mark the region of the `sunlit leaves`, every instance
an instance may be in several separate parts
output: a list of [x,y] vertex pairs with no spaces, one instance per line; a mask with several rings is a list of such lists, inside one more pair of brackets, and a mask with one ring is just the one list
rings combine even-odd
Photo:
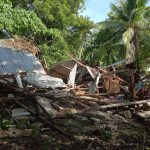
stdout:
[[0,24],[1,30],[3,29],[8,31],[9,32],[13,34],[20,35],[30,36],[38,34],[46,34],[44,33],[48,32],[47,28],[37,16],[33,11],[27,11],[23,9],[17,8],[13,9],[11,3],[7,4],[0,3]]

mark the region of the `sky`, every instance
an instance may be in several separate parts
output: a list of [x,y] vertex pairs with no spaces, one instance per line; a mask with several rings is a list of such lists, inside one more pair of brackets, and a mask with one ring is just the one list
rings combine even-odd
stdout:
[[[113,0],[86,0],[85,5],[85,11],[84,9],[82,13],[81,11],[81,15],[90,17],[90,19],[96,23],[99,22],[103,21],[107,18],[107,14],[108,14],[110,10],[110,6],[111,2],[115,1]],[[150,0],[149,0],[149,4],[147,5],[150,5]]]

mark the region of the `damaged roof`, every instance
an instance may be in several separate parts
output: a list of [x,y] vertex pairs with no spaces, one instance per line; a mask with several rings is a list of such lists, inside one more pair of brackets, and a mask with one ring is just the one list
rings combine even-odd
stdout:
[[59,62],[55,64],[54,65],[49,71],[49,73],[51,76],[60,78],[64,79],[68,77],[70,73],[70,72],[76,63],[74,60],[67,60],[69,61],[65,61]]
[[39,52],[40,52],[39,48],[37,47],[35,43],[31,40],[30,40],[23,38],[15,38],[13,39],[1,39],[0,42],[0,46],[3,47],[11,48],[19,51],[26,51],[32,53],[34,55],[35,55]]
[[10,48],[8,48],[0,46],[0,75],[15,74],[19,72],[32,72],[37,71],[45,74],[45,72],[41,64],[37,58],[30,52],[26,52],[20,51]]

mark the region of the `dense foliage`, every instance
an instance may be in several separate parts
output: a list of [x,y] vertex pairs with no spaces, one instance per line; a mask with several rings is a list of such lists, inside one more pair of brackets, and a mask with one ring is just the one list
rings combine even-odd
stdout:
[[[126,58],[128,63],[130,63],[136,61],[137,67],[139,67],[139,63],[138,60],[142,60],[147,58],[150,57],[150,53],[149,52],[150,46],[148,40],[150,36],[150,26],[149,22],[150,16],[149,17],[150,11],[149,7],[146,5],[148,1],[146,0],[128,0],[124,1],[120,0],[115,4],[111,3],[111,11],[107,20],[99,24],[99,28],[98,32],[95,36],[92,47],[89,47],[88,51],[90,60],[93,60],[99,63],[101,62],[104,65],[108,65],[115,62],[122,60]],[[98,59],[92,59],[93,57]]]
[[111,5],[111,10],[106,21],[95,24],[86,17],[80,16],[79,12],[84,6],[84,0],[43,0],[0,0],[0,38],[8,38],[16,36],[26,37],[34,40],[38,45],[43,53],[43,58],[45,59],[49,66],[58,61],[66,59],[67,57],[66,53],[72,53],[76,58],[80,59],[84,59],[88,60],[92,64],[107,65],[126,59],[129,63],[136,60],[137,64],[137,68],[139,66],[139,62],[137,60],[143,60],[150,57],[149,48],[150,50],[150,44],[149,40],[150,36],[150,7],[147,6],[147,0],[119,0],[114,4],[113,2]]
[[79,10],[83,7],[84,1],[82,0],[78,0],[74,1],[70,0],[47,0],[43,1],[39,0],[2,0],[0,3],[0,26],[1,38],[6,38],[14,36],[24,36],[33,39],[39,46],[43,53],[43,56],[46,60],[49,66],[57,61],[62,60],[66,58],[66,53],[72,51],[75,53],[77,58],[79,54],[78,52],[83,44],[83,38],[88,34],[90,29],[93,27],[93,23],[87,18],[82,17],[78,15]]

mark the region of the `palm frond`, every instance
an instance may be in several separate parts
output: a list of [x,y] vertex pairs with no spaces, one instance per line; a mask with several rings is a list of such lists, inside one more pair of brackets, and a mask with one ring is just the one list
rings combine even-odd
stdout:
[[103,26],[102,30],[103,29],[107,29],[105,28],[110,29],[117,29],[124,26],[125,24],[125,23],[119,20],[107,20],[101,23]]
[[123,27],[116,29],[118,30],[113,30],[108,28],[108,29],[106,28],[105,30],[101,31],[97,34],[97,38],[95,39],[94,44],[103,46],[108,45],[110,45],[112,43],[114,44],[120,41],[121,38],[122,40],[122,35],[125,31],[124,25]]
[[[136,2],[136,8],[142,7],[146,7],[146,5],[148,2],[148,0],[135,0]],[[129,1],[130,1],[131,0],[129,0]]]
[[124,12],[121,8],[122,7],[117,7],[115,4],[111,3],[111,8],[113,12],[114,12],[117,17],[118,15],[118,18],[120,18],[124,21],[128,21],[128,16],[126,16]]
[[138,0],[126,0],[125,6],[127,10],[127,14],[130,15],[135,8],[136,4],[136,1]]
[[123,33],[123,40],[124,44],[128,46],[130,43],[130,42],[134,35],[134,31],[133,28],[129,27],[127,31]]
[[137,28],[142,29],[147,28],[147,27],[149,23],[148,16],[146,19],[145,14],[146,10],[145,12],[145,7],[141,7],[136,9],[135,9],[131,15],[131,17],[130,22],[131,20],[130,24],[132,22],[133,25],[139,27]]

